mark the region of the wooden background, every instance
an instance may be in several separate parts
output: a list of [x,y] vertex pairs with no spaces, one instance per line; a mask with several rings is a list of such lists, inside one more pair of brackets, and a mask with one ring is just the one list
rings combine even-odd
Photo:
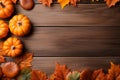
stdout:
[[113,8],[108,8],[104,2],[104,0],[101,0],[98,2],[93,3],[89,0],[81,0],[77,7],[69,6],[65,7],[62,11],[59,4],[55,1],[51,8],[42,5],[42,4],[37,2],[37,0],[34,0],[35,4],[34,8],[32,10],[28,11],[21,8],[19,4],[16,5],[16,13],[14,14],[20,14],[20,13],[24,14],[29,17],[32,23],[32,28],[31,32],[28,36],[24,37],[19,37],[24,43],[27,51],[32,52],[34,53],[33,66],[34,69],[36,69],[44,71],[49,75],[50,74],[54,71],[55,66],[55,62],[59,62],[61,64],[67,64],[68,67],[74,70],[80,70],[84,68],[96,69],[101,68],[105,68],[103,69],[109,68],[110,64],[109,64],[111,60],[115,63],[120,63],[120,57],[119,59],[120,53],[120,6],[112,7]]

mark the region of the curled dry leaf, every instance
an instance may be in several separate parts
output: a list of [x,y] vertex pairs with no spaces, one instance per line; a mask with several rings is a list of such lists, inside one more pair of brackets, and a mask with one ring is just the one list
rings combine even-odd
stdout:
[[32,0],[19,0],[20,2],[21,7],[27,10],[28,10],[32,9],[34,5],[34,1]]
[[29,80],[47,80],[47,78],[46,73],[36,70],[32,70],[31,77],[31,79]]
[[29,53],[25,53],[24,55],[17,57],[15,61],[17,61],[15,62],[19,65],[20,69],[26,68],[27,67],[31,67],[32,66],[31,63],[33,58],[33,54]]
[[6,62],[5,61],[5,57],[0,55],[0,63]]
[[118,2],[120,2],[120,0],[105,0],[108,7],[116,6],[114,5]]
[[53,1],[51,0],[39,0],[37,1],[42,2],[42,4],[50,7]]
[[54,73],[51,75],[49,80],[65,80],[67,75],[70,71],[66,66],[67,65],[61,65],[57,63],[56,66]]

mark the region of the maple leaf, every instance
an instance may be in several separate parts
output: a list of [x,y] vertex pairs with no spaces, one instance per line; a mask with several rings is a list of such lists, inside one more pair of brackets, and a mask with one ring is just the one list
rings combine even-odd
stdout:
[[76,6],[77,0],[70,0],[70,4],[73,4],[71,5]]
[[97,69],[99,70],[95,70],[92,75],[92,80],[108,80],[107,77],[107,76],[103,71],[103,69]]
[[111,62],[111,66],[109,70],[108,68],[108,78],[112,80],[116,80],[117,76],[118,77],[120,73],[120,65],[115,65],[115,64]]
[[45,73],[38,70],[32,70],[31,77],[31,79],[29,80],[47,80],[47,77]]
[[31,76],[31,71],[33,71],[29,68],[23,68],[20,73],[18,77],[17,76],[17,80],[30,80]]
[[20,69],[22,69],[26,67],[31,67],[32,65],[31,64],[33,57],[34,56],[30,53],[25,53],[25,54],[16,58],[16,60],[15,60],[18,65],[19,65]]
[[17,0],[12,0],[12,1],[15,5],[17,2]]
[[51,0],[39,0],[37,1],[42,2],[42,4],[50,7],[53,1]]
[[51,75],[49,80],[65,80],[67,75],[70,71],[71,70],[67,69],[66,65],[61,65],[57,63],[56,62],[56,67],[54,73]]
[[108,5],[108,7],[116,6],[115,5],[116,3],[120,1],[120,0],[105,0],[107,5]]
[[5,61],[5,57],[0,55],[0,63],[6,62]]

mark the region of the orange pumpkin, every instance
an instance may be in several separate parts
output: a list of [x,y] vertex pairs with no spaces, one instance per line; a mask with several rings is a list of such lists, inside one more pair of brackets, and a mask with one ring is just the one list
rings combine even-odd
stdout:
[[19,39],[10,37],[11,38],[9,38],[3,43],[3,47],[4,55],[7,56],[11,57],[15,57],[21,54],[22,53],[23,45]]
[[0,38],[2,38],[6,37],[9,31],[9,28],[7,23],[2,20],[0,20]]
[[13,13],[14,12],[14,8],[13,4],[11,0],[0,0],[0,18],[6,18],[10,17]]
[[29,33],[31,28],[31,24],[29,18],[22,14],[18,14],[20,15],[16,15],[10,20],[9,24],[9,28],[11,32],[12,33],[17,36],[24,36]]

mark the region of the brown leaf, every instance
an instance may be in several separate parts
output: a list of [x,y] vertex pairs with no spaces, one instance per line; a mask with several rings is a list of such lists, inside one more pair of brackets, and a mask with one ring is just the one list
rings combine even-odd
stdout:
[[17,2],[17,0],[12,0],[12,1],[15,5]]
[[53,2],[52,0],[38,0],[41,4],[41,1],[43,5],[48,6],[50,7]]
[[0,41],[0,55],[4,55],[4,53],[2,47],[3,47],[3,43],[4,42]]
[[111,66],[109,70],[108,68],[108,78],[112,80],[116,79],[119,75],[120,73],[120,65],[115,65],[115,64],[111,62]]
[[67,69],[66,65],[61,65],[57,63],[56,66],[54,73],[51,75],[49,80],[65,80],[67,75],[70,71],[71,70]]
[[108,5],[108,7],[116,6],[115,5],[116,3],[120,1],[120,0],[105,0],[107,5]]
[[95,70],[92,75],[92,80],[108,80],[107,77],[107,76],[103,71],[103,69],[97,69],[99,70]]
[[0,55],[0,63],[6,62],[5,61],[5,57]]
[[32,70],[31,79],[29,80],[47,80],[47,77],[45,73],[37,70]]
[[31,67],[32,66],[31,63],[33,58],[33,54],[29,53],[25,53],[25,54],[21,56],[16,58],[16,60],[15,60],[18,65],[19,65],[20,69],[26,68],[27,67]]
[[87,69],[86,69],[82,71],[80,75],[80,80],[91,80],[92,76],[92,72],[93,73],[91,70]]

